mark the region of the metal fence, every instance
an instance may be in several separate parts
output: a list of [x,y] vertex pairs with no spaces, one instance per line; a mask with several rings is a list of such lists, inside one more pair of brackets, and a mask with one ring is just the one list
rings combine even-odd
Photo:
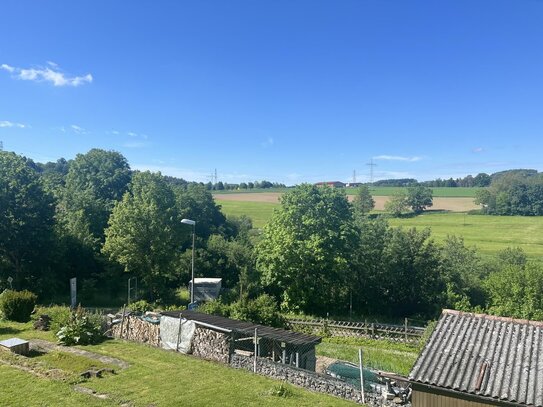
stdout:
[[288,320],[289,328],[294,331],[309,333],[326,336],[340,336],[363,337],[375,339],[386,339],[394,341],[410,343],[419,341],[425,331],[425,327],[410,325],[409,320],[406,318],[403,325],[363,321],[365,322],[339,321],[324,319],[302,319],[292,318]]

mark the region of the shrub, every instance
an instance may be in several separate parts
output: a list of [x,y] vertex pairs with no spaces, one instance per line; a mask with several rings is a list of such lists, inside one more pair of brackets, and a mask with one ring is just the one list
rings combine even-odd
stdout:
[[33,319],[38,319],[40,315],[48,315],[51,319],[51,323],[50,328],[53,332],[57,332],[60,328],[68,323],[70,318],[71,312],[70,308],[66,306],[52,306],[48,307],[39,307],[37,308]]
[[285,327],[286,321],[279,311],[278,305],[272,297],[266,294],[263,294],[253,300],[243,299],[231,305],[231,317],[234,319],[249,321],[259,324],[281,328]]
[[214,315],[226,317],[230,317],[231,309],[230,305],[225,304],[219,300],[214,300],[205,303],[198,308],[198,311],[209,314]]
[[148,311],[152,311],[154,307],[149,303],[145,300],[139,300],[128,305],[127,308],[128,310],[139,313],[144,313]]
[[37,296],[28,290],[20,291],[5,290],[0,297],[0,310],[5,318],[12,321],[22,322],[26,322],[30,320],[30,316],[37,302]]
[[90,314],[86,312],[81,308],[79,308],[71,313],[69,320],[56,334],[60,344],[68,346],[75,345],[85,345],[99,343],[103,338],[103,329],[102,331],[103,320],[102,316],[98,314]]

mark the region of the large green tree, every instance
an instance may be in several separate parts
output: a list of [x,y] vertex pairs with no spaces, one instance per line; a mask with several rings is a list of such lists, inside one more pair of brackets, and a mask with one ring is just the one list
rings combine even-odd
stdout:
[[283,195],[280,208],[275,211],[270,221],[264,228],[262,239],[257,247],[257,268],[261,272],[264,284],[282,298],[282,305],[285,309],[323,314],[333,306],[339,304],[346,304],[345,299],[348,293],[347,284],[351,276],[351,259],[358,235],[353,225],[350,205],[344,193],[338,189],[318,188],[312,185],[303,184]]
[[52,197],[44,192],[41,182],[35,170],[30,167],[25,159],[13,153],[0,151],[0,256],[8,269],[3,271],[4,276],[14,274],[17,288],[28,287],[30,282],[36,278],[47,269],[53,244],[54,208]]
[[433,193],[431,188],[422,185],[418,185],[413,187],[408,188],[407,201],[407,205],[411,207],[411,208],[415,214],[420,214],[427,208],[433,206]]
[[110,260],[115,261],[122,265],[126,272],[132,273],[138,277],[152,299],[156,299],[168,292],[169,282],[175,278],[176,271],[175,266],[181,243],[186,236],[181,229],[180,219],[176,207],[175,196],[171,188],[159,173],[141,172],[134,175],[128,191],[120,202],[115,205],[105,233],[106,239],[102,251]]
[[131,176],[130,169],[126,160],[120,153],[98,149],[93,149],[85,154],[78,154],[70,164],[61,206],[61,212],[68,233],[97,252],[104,240],[104,232],[111,212],[116,202],[120,200],[126,190]]

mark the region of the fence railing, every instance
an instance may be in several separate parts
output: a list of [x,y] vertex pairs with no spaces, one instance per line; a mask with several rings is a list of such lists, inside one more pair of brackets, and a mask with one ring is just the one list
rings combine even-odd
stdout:
[[366,322],[339,321],[324,319],[305,319],[289,318],[288,321],[289,328],[294,331],[298,331],[320,335],[362,337],[377,339],[386,339],[401,342],[414,342],[418,341],[425,331],[424,327],[409,325],[408,320],[402,325],[381,323],[377,322]]

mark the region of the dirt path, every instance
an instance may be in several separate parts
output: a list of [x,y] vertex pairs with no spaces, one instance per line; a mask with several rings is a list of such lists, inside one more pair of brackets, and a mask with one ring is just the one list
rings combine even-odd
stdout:
[[[436,210],[444,210],[456,212],[463,212],[481,208],[473,203],[474,199],[465,197],[434,197],[431,209]],[[268,193],[260,193],[218,194],[214,195],[215,200],[220,201],[260,202],[273,203],[278,203],[282,193],[272,192]],[[382,196],[374,196],[376,210],[384,210],[384,206],[390,197]],[[350,195],[348,198],[351,202],[354,197]]]

